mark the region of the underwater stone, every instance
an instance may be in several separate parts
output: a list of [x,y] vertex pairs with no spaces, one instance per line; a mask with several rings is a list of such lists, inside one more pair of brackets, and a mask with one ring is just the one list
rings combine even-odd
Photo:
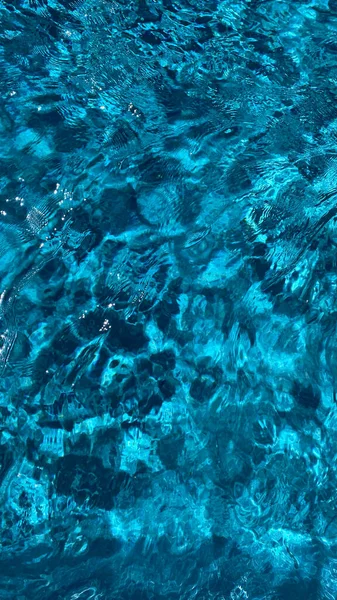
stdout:
[[314,391],[313,387],[311,385],[305,386],[296,381],[295,380],[293,388],[293,395],[296,401],[302,406],[307,409],[312,409],[316,410],[320,403],[320,398],[318,392]]

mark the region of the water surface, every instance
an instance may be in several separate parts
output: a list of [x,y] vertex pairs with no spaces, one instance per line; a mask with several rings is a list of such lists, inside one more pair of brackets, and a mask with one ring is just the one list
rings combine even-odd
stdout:
[[0,498],[0,599],[8,600],[335,600],[337,596],[337,411],[336,407],[337,361],[336,312],[337,286],[337,2],[333,0],[108,0],[3,0],[0,9],[0,189]]

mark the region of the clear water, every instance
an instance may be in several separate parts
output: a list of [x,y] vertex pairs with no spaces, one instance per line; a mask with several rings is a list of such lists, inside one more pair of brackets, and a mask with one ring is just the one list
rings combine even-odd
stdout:
[[337,311],[337,2],[333,0],[61,0],[3,0],[0,9],[1,106],[0,111],[0,343],[0,497],[0,599],[9,600],[333,600],[337,599]]

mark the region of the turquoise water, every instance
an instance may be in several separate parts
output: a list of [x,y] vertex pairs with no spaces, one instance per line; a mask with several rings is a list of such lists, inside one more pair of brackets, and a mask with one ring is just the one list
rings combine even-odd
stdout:
[[337,311],[337,2],[333,0],[137,0],[3,0],[0,7],[0,416],[0,600],[337,600]]

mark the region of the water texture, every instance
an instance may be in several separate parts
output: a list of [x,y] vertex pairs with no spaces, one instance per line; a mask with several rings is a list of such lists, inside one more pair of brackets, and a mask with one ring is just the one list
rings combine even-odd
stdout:
[[0,600],[337,600],[337,0],[2,0],[0,8],[0,519]]

